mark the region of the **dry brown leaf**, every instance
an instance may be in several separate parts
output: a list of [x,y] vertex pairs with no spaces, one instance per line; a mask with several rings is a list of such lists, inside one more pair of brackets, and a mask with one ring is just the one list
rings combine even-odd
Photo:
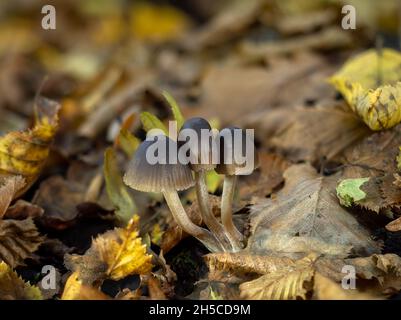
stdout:
[[23,265],[26,258],[32,258],[34,253],[46,237],[41,236],[31,218],[23,220],[0,220],[0,261],[3,261],[13,268],[20,265]]
[[15,271],[14,271],[4,262],[0,262],[0,300],[43,300],[41,292],[39,288],[31,285],[20,278]]
[[239,181],[239,197],[243,202],[251,199],[267,197],[269,195],[284,181],[283,173],[290,165],[290,163],[282,157],[276,154],[263,152],[260,152],[258,156],[260,165],[258,169],[249,176],[243,176]]
[[42,216],[44,211],[42,208],[29,202],[20,199],[16,201],[13,205],[8,208],[5,214],[5,218],[10,219],[21,220],[29,218],[37,218]]
[[[209,69],[202,80],[201,89],[201,107],[191,110],[200,114],[206,118],[212,118],[216,117],[221,121],[223,125],[228,123],[232,124],[237,123],[245,127],[254,128],[245,121],[248,116],[253,116],[256,111],[265,111],[272,107],[281,94],[281,90],[292,83],[303,79],[312,73],[317,72],[324,64],[320,58],[308,53],[299,53],[288,59],[278,59],[271,62],[268,68],[264,68],[252,66],[247,67],[241,66],[223,66],[213,67]],[[231,110],[227,113],[227,105]]]
[[[292,256],[301,252],[316,252],[333,255],[347,256],[351,252],[369,254],[380,252],[380,246],[370,238],[369,233],[353,216],[340,206],[335,194],[335,189],[338,177],[334,176],[326,177],[319,176],[312,166],[305,164],[292,166],[284,172],[285,184],[283,189],[279,191],[275,197],[260,202],[252,207],[251,216],[251,229],[252,234],[248,241],[248,250],[254,254],[266,254],[279,253]],[[281,237],[285,239],[281,244],[276,241]]]
[[307,108],[282,108],[253,114],[246,119],[246,124],[255,129],[256,137],[267,146],[274,146],[278,150],[284,153],[292,160],[296,161],[305,160],[314,162],[325,158],[330,160],[338,155],[349,146],[369,134],[369,130],[365,127],[355,115],[344,109],[342,105],[333,104],[325,107]]
[[208,47],[219,45],[238,36],[246,30],[256,19],[260,12],[260,10],[263,5],[264,0],[249,0],[245,2],[239,1],[234,4],[222,9],[219,14],[210,21],[200,30],[189,34],[184,44],[186,48],[196,51]]
[[60,176],[56,175],[46,180],[41,183],[39,188],[34,197],[33,203],[43,208],[44,214],[41,218],[41,222],[48,227],[59,229],[63,229],[71,225],[77,217],[78,212],[76,206],[83,202],[84,202],[85,190],[86,192],[85,186],[73,181],[69,181]]
[[209,254],[204,257],[206,263],[209,269],[210,274],[219,271],[241,274],[251,273],[262,274],[274,272],[279,270],[285,267],[294,266],[294,260],[286,257],[280,257],[263,255],[263,256],[249,254],[244,252],[245,253],[217,253]]
[[397,167],[396,158],[399,152],[399,146],[401,146],[401,124],[389,130],[383,131],[375,133],[363,139],[355,145],[348,148],[344,153],[344,157],[343,162],[345,163],[344,178],[355,178],[381,176],[387,173],[392,173],[397,172]]
[[350,289],[343,289],[342,286],[330,279],[322,275],[317,271],[314,276],[314,284],[313,288],[314,294],[313,298],[320,300],[367,300],[378,299],[378,297],[370,294],[360,292],[356,290]]
[[167,299],[161,287],[160,281],[155,277],[154,276],[150,276],[147,283],[148,285],[150,299],[155,300],[165,300]]
[[395,220],[387,224],[385,227],[388,231],[392,232],[396,232],[401,231],[401,217],[400,217]]
[[285,300],[306,299],[307,292],[311,290],[313,277],[315,272],[313,264],[317,257],[316,255],[311,255],[295,262],[295,265],[285,267],[279,269],[274,272],[266,274],[255,280],[244,283],[240,285],[241,297],[248,299],[265,300]]
[[20,176],[11,176],[3,179],[3,183],[0,188],[0,219],[2,219],[15,195],[17,194],[20,189],[24,187],[25,183],[24,178]]

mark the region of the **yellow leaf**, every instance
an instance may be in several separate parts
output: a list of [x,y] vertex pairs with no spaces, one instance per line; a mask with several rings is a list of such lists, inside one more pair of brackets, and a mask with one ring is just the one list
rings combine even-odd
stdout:
[[180,130],[185,121],[184,117],[176,101],[168,92],[164,91],[163,94],[163,95],[169,104],[172,110],[174,117],[174,118],[177,123],[177,130]]
[[131,29],[134,36],[139,39],[148,41],[157,42],[174,39],[181,35],[188,27],[188,19],[183,13],[169,6],[157,6],[146,3],[137,4],[132,7],[131,16]]
[[165,126],[156,116],[148,112],[142,112],[140,115],[140,119],[142,123],[143,127],[146,132],[148,132],[153,129],[158,129],[162,130],[167,137],[168,133],[167,129]]
[[118,228],[112,231],[107,232],[93,240],[93,247],[97,252],[100,258],[100,260],[107,264],[108,268],[106,273],[108,277],[114,280],[118,280],[132,274],[148,274],[152,268],[151,260],[152,256],[147,254],[146,246],[142,242],[137,230],[137,227],[139,218],[136,214],[126,228]]
[[42,300],[43,298],[41,292],[39,288],[31,285],[20,278],[15,271],[14,271],[4,262],[0,262],[0,300]]
[[106,149],[105,153],[104,162],[104,175],[106,183],[106,188],[108,196],[111,201],[116,208],[115,212],[117,219],[125,225],[128,223],[137,210],[135,203],[133,199],[129,193],[126,186],[123,182],[121,174],[119,170],[114,149],[110,147]]
[[337,90],[342,94],[352,110],[373,130],[379,130],[391,128],[401,122],[401,70],[399,67],[401,64],[401,54],[394,50],[385,48],[380,56],[375,50],[370,50],[363,53],[348,61],[339,72],[330,78],[330,81]]
[[79,273],[74,271],[69,277],[66,282],[61,299],[64,300],[105,300],[109,299],[109,297],[97,289],[90,286],[84,285],[79,278]]
[[26,184],[25,188],[21,189],[15,196],[17,197],[29,188],[39,175],[48,157],[50,145],[58,128],[58,118],[57,114],[60,106],[55,102],[44,98],[38,98],[36,106],[35,121],[34,127],[30,130],[19,132],[11,132],[0,138],[0,176],[12,176],[19,175],[25,178]]
[[119,146],[130,159],[134,154],[141,142],[138,138],[134,136],[131,132],[124,128],[123,127],[120,131],[118,138],[118,144]]
[[151,242],[159,246],[160,246],[161,242],[164,232],[161,228],[159,224],[157,222],[153,227],[150,235],[151,239]]

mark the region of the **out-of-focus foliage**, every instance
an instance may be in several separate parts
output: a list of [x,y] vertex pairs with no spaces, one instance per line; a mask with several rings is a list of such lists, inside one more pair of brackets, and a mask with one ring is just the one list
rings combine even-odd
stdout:
[[391,128],[401,122],[401,81],[401,54],[392,49],[384,49],[381,53],[374,50],[370,50],[361,54],[347,62],[340,71],[330,78],[330,81],[335,87],[344,97],[353,111],[373,130],[379,130]]

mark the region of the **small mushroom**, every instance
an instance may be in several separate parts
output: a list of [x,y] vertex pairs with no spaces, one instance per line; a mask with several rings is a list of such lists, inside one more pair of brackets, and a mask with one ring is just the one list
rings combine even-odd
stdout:
[[[248,175],[256,168],[258,160],[254,144],[254,142],[247,136],[245,131],[239,128],[233,127],[229,127],[220,131],[220,161],[216,168],[216,172],[225,175],[224,180],[221,204],[221,217],[223,225],[234,249],[237,251],[243,247],[243,236],[234,225],[232,215],[232,207],[236,181],[236,177],[239,175]],[[240,142],[237,138],[241,138]]]
[[[124,182],[130,187],[139,191],[146,192],[162,192],[164,197],[177,224],[187,233],[195,237],[203,243],[210,251],[215,252],[222,251],[222,248],[214,236],[207,230],[198,226],[191,221],[182,205],[177,191],[185,190],[194,185],[194,181],[189,166],[178,163],[177,154],[172,154],[170,150],[177,150],[177,144],[169,138],[163,135],[157,135],[141,143],[136,152],[134,157],[129,164],[127,171],[124,176]],[[151,157],[158,157],[156,159]]]
[[215,138],[212,134],[210,125],[207,120],[199,117],[187,119],[183,125],[178,136],[180,146],[187,145],[192,154],[189,164],[190,168],[194,171],[196,191],[199,207],[203,221],[221,244],[225,251],[232,251],[232,247],[228,238],[225,233],[224,228],[211,211],[208,191],[206,181],[206,172],[215,169],[218,158],[214,161],[212,151],[216,152],[217,148]]

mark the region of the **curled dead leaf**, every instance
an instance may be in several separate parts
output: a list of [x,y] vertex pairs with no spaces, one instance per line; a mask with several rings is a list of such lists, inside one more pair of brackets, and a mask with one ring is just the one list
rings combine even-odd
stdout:
[[26,258],[32,258],[35,251],[39,248],[40,244],[44,241],[45,237],[41,236],[34,223],[33,222],[32,217],[24,220],[0,220],[0,261],[3,261],[13,268],[20,265],[23,265]]

